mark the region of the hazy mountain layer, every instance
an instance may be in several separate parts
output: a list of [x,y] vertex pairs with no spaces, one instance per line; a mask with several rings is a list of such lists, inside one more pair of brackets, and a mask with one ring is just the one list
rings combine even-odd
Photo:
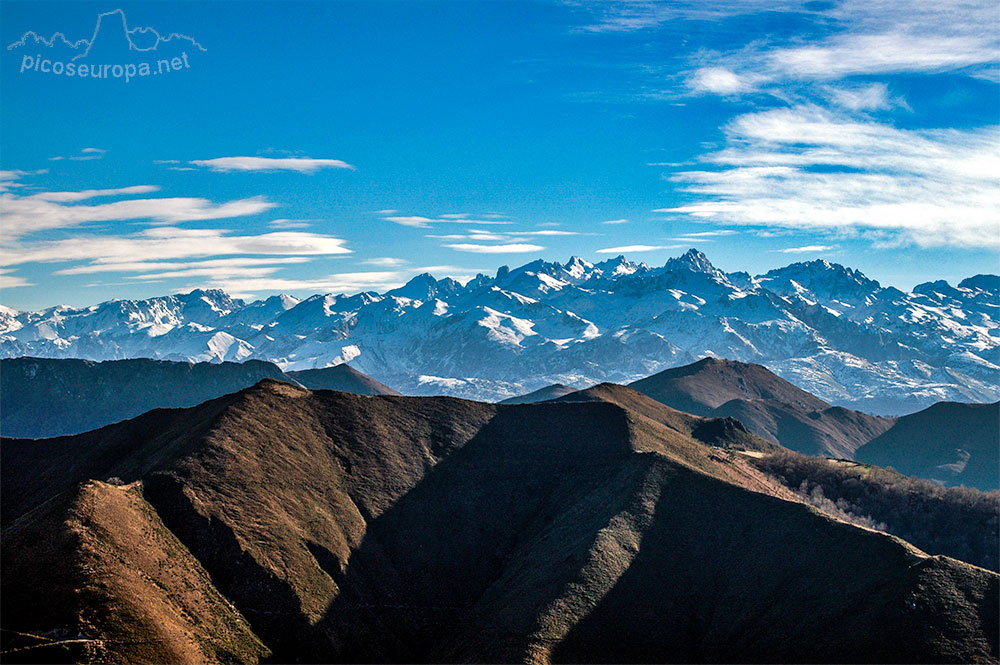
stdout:
[[979,404],[939,403],[917,413],[899,418],[891,428],[856,451],[857,460],[884,466],[891,466],[903,473],[955,485],[960,484],[991,490],[1000,489],[1000,403]]
[[332,389],[358,394],[399,394],[346,365],[298,372],[282,372],[275,364],[259,361],[208,363],[171,362],[142,359],[99,362],[71,359],[16,358],[0,360],[0,434],[11,437],[38,438],[80,433],[136,416],[155,408],[187,407],[252,386],[264,378],[278,379],[313,389]]

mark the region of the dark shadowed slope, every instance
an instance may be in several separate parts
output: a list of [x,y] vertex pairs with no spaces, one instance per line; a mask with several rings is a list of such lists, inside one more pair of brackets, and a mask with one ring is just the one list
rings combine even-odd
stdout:
[[576,389],[562,384],[556,383],[523,395],[509,398],[501,401],[500,404],[520,404],[541,402],[555,399],[576,392]]
[[[83,660],[346,662],[754,661],[837,662],[997,661],[997,574],[951,559],[928,556],[891,536],[846,524],[801,503],[792,491],[755,466],[724,431],[718,447],[705,445],[685,431],[707,421],[670,410],[624,389],[594,390],[594,400],[502,406],[445,398],[363,397],[267,382],[186,411],[157,411],[88,435],[41,441],[5,440],[0,445],[0,478],[4,484],[2,614],[7,662],[56,653]],[[52,644],[55,627],[88,641]]]
[[790,449],[809,454],[819,454],[851,458],[856,449],[888,429],[895,421],[831,405],[777,376],[762,366],[715,358],[706,358],[693,364],[668,370],[630,384],[632,388],[676,409],[703,416],[732,417],[742,422],[755,434]]
[[312,390],[334,390],[361,395],[401,395],[397,391],[369,377],[346,364],[340,364],[332,367],[297,371],[289,371],[284,374],[303,386]]
[[100,362],[72,359],[17,358],[0,360],[0,434],[12,437],[37,438],[80,433],[133,417],[155,408],[187,407],[252,386],[263,378],[273,378],[318,389],[333,389],[360,394],[396,394],[391,389],[344,365],[332,368],[284,374],[275,364],[255,360],[239,363],[192,363],[139,359]]
[[902,473],[938,481],[951,485],[963,485],[988,490],[1000,488],[1000,402],[991,404],[968,404],[941,402],[917,413],[901,417],[891,428],[859,449],[856,454],[858,460],[881,466],[891,466]]

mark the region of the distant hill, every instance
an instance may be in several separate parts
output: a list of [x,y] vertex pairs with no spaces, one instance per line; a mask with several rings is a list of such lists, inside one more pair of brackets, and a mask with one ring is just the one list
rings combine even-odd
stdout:
[[266,377],[318,389],[333,389],[360,394],[397,394],[389,388],[345,365],[330,368],[285,374],[275,364],[256,360],[243,362],[193,363],[138,359],[99,362],[71,359],[16,358],[0,360],[0,434],[13,437],[37,438],[79,433],[136,416],[152,409],[194,406],[207,400],[250,387]]
[[303,386],[312,390],[335,390],[362,395],[401,395],[397,391],[365,375],[346,364],[340,364],[332,367],[316,369],[284,372],[286,376],[294,380]]
[[[450,398],[364,397],[264,380],[253,387],[186,409],[159,410],[85,434],[50,440],[0,440],[0,474],[2,655],[5,662],[75,660],[99,662],[691,662],[973,662],[998,660],[998,574],[943,556],[931,556],[885,533],[855,526],[814,506],[755,463],[769,454],[740,446],[737,436],[760,441],[728,422],[681,414],[622,387],[596,386],[577,400],[500,406]],[[703,423],[722,423],[714,446],[692,436]],[[925,525],[931,530],[949,530],[948,520]]]
[[751,432],[787,448],[807,454],[851,458],[855,450],[891,427],[894,420],[833,406],[777,376],[763,366],[716,358],[706,358],[693,364],[667,370],[630,384],[631,388],[675,409],[703,416],[732,417],[742,422]]
[[967,404],[942,402],[916,413],[899,418],[892,427],[857,450],[856,457],[860,461],[881,466],[891,466],[902,473],[954,485],[962,484],[983,489],[1000,489],[1000,402],[991,404]]
[[556,383],[526,394],[502,400],[500,404],[520,404],[540,402],[551,400],[576,392],[576,389],[562,384]]

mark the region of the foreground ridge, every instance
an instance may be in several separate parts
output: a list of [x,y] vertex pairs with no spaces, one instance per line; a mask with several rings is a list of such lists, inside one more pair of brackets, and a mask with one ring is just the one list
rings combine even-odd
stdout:
[[623,386],[602,386],[555,402],[507,406],[438,397],[361,396],[307,389],[267,378],[251,388],[185,410],[160,410],[93,432],[58,439],[1,441],[4,660],[158,661],[485,662],[690,662],[695,660],[805,662],[997,661],[998,574],[946,557],[929,555],[890,535],[857,526],[804,504],[800,496],[751,462],[780,449],[728,419],[708,419],[676,411]]

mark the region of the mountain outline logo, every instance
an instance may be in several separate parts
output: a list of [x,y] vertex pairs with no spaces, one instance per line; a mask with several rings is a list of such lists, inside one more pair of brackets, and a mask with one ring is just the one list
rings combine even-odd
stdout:
[[[206,52],[206,48],[192,36],[172,31],[165,36],[153,27],[146,26],[131,28],[122,8],[98,14],[91,37],[71,41],[64,32],[58,31],[47,38],[32,30],[26,31],[20,39],[7,45],[7,51],[23,51],[19,73],[37,73],[78,78],[108,79],[117,78],[129,82],[137,78],[191,69],[189,53]],[[136,59],[136,55],[151,58],[145,61]]]
[[[72,61],[87,58],[102,34],[105,18],[115,17],[119,22],[111,30],[117,31],[120,22],[121,33],[128,51],[147,53],[158,50],[161,45],[180,40],[188,42],[191,46],[202,52],[208,51],[196,39],[188,35],[171,31],[165,38],[155,28],[145,27],[129,28],[126,16],[122,8],[98,14],[93,33],[90,39],[82,38],[74,42],[69,40],[63,32],[56,32],[48,39],[31,30],[25,32],[20,39],[8,45],[6,50],[13,50],[29,46],[29,39],[33,40],[35,46],[42,45],[48,48],[63,46],[77,52],[81,47],[85,47],[84,51],[74,55]],[[151,44],[145,46],[143,42]]]

